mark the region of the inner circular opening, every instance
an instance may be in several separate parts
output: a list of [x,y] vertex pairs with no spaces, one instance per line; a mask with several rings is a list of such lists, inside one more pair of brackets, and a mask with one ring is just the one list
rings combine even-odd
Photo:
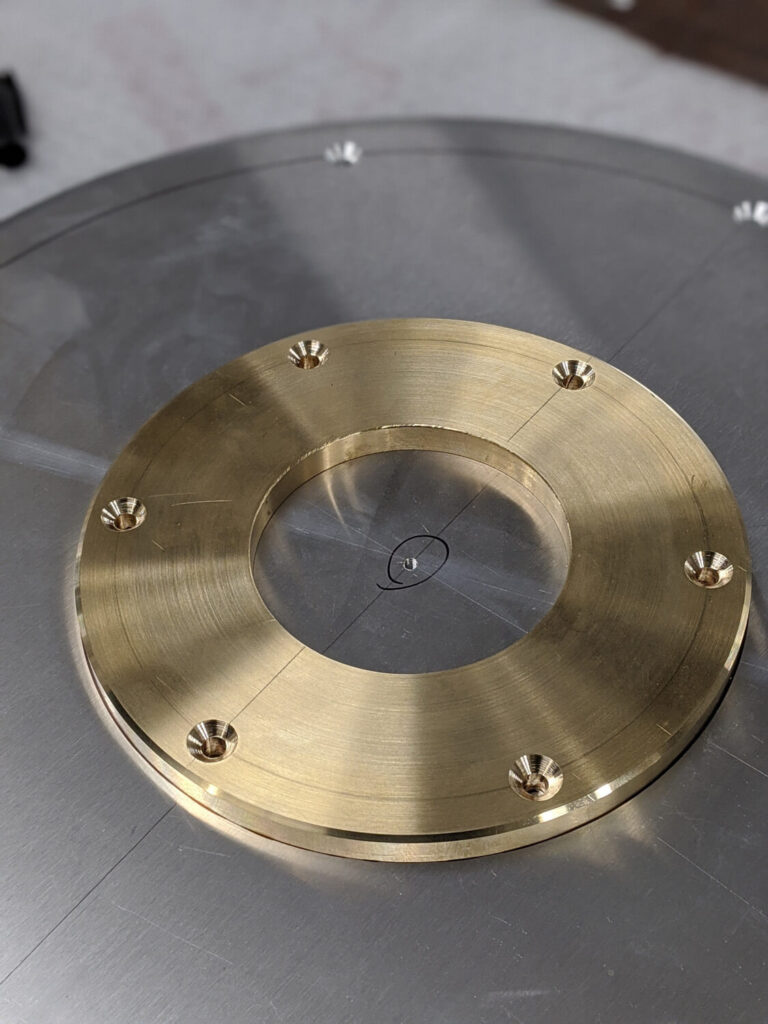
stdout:
[[253,577],[264,601],[277,620],[303,643],[333,659],[359,668],[398,673],[419,673],[455,668],[490,656],[524,637],[552,607],[566,579],[570,545],[562,509],[546,483],[526,464],[505,452],[506,472],[462,455],[428,450],[396,450],[364,455],[329,468],[296,487],[276,508],[256,540],[253,556]]

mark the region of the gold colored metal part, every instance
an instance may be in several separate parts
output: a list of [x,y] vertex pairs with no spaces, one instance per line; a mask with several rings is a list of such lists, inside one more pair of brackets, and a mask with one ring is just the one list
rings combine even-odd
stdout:
[[[144,426],[108,472],[88,515],[81,542],[78,597],[83,643],[98,689],[124,733],[154,767],[188,796],[243,829],[318,851],[379,860],[439,860],[484,854],[532,843],[572,828],[614,807],[659,774],[690,742],[718,701],[736,662],[746,626],[750,587],[749,558],[742,520],[727,481],[703,443],[660,399],[610,365],[552,342],[509,329],[466,322],[412,319],[340,325],[268,345],[218,370],[181,394]],[[418,675],[390,675],[346,666],[303,646],[272,617],[253,582],[252,554],[262,529],[286,495],[318,472],[366,453],[422,448],[463,455],[499,469],[534,491],[558,520],[571,551],[567,581],[553,609],[526,637],[499,653],[458,669]]]

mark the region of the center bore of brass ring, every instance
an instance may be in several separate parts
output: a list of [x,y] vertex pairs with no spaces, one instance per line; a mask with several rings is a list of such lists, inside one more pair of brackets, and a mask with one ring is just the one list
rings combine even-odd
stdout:
[[449,429],[430,426],[405,425],[384,427],[349,435],[309,452],[275,482],[264,498],[255,515],[250,545],[250,561],[253,566],[256,548],[264,530],[277,509],[301,486],[319,474],[347,462],[370,455],[394,451],[431,451],[461,456],[497,470],[524,487],[538,500],[554,521],[561,536],[569,561],[571,554],[571,538],[564,509],[553,489],[536,469],[507,448],[483,438]]

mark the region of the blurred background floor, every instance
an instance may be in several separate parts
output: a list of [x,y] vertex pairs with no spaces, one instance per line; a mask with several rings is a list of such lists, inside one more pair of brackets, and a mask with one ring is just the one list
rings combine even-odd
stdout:
[[463,0],[453,3],[405,0],[280,0],[4,0],[1,13],[0,67],[15,71],[26,99],[32,133],[30,163],[16,171],[0,171],[0,218],[95,176],[178,149],[244,133],[337,119],[419,115],[495,117],[553,123],[636,136],[768,174],[768,134],[764,129],[768,89],[662,52],[615,27],[548,0]]

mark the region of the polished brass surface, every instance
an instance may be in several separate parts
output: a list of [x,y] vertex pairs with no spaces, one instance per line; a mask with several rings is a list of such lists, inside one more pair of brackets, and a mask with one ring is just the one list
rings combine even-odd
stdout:
[[[591,356],[516,330],[467,322],[411,319],[340,325],[271,344],[230,363],[189,388],[149,421],[113,464],[92,504],[81,539],[78,600],[84,647],[98,688],[125,735],[158,771],[199,804],[241,828],[315,850],[380,860],[438,860],[492,853],[548,838],[604,813],[652,780],[684,749],[711,713],[733,670],[745,631],[750,587],[748,548],[739,512],[725,477],[702,442],[670,408],[634,380]],[[501,652],[461,668],[415,675],[377,673],[338,663],[304,646],[277,622],[261,599],[252,575],[252,552],[275,509],[299,485],[327,468],[368,453],[421,448],[466,456],[500,470],[530,489],[556,518],[571,553],[567,579],[555,606],[529,634]]]

